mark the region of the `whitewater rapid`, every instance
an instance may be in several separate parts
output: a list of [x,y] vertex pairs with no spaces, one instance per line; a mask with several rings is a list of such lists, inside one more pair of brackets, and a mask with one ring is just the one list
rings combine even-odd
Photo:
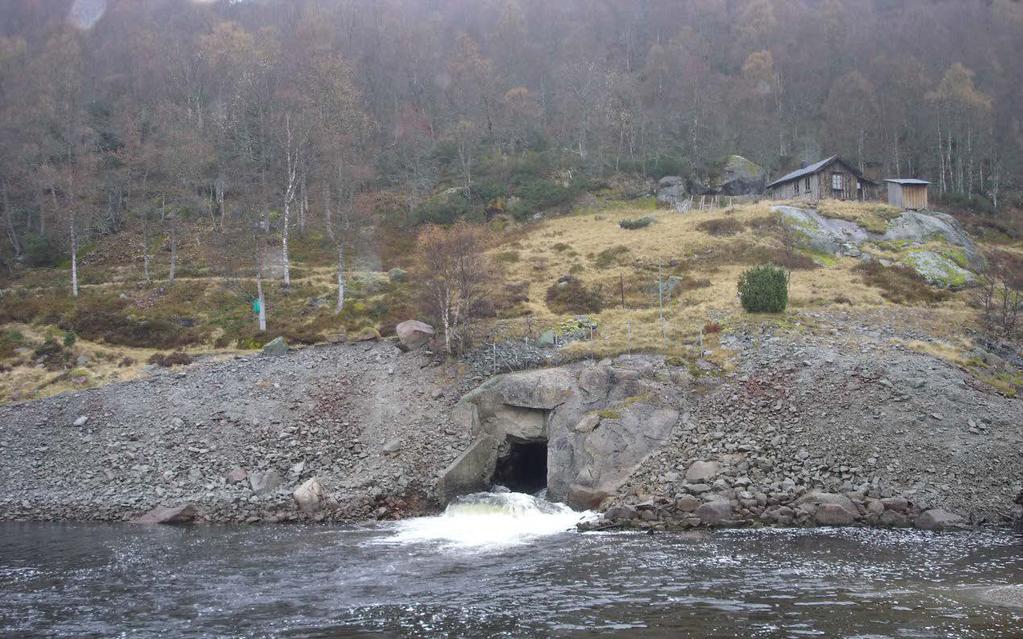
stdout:
[[511,492],[490,492],[465,495],[454,500],[441,515],[409,519],[397,523],[395,533],[384,542],[401,544],[424,542],[440,542],[449,547],[470,548],[496,548],[523,544],[539,538],[574,530],[577,523],[594,519],[596,515],[590,511],[578,512],[561,503],[554,503],[527,494]]

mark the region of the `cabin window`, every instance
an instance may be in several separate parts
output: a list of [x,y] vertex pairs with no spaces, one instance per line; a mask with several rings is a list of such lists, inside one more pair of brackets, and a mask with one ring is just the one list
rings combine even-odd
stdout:
[[832,174],[832,189],[839,191],[843,190],[843,177],[841,173]]
[[799,195],[799,185],[798,180],[793,183],[794,191],[794,195]]
[[810,191],[810,183],[811,185],[810,179],[812,179],[808,176],[807,176],[804,181],[804,191],[807,193],[811,192]]

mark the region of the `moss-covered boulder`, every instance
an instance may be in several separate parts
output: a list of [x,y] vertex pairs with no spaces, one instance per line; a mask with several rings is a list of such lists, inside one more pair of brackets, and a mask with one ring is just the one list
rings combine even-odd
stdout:
[[719,183],[720,194],[731,196],[752,195],[763,193],[766,185],[766,173],[763,167],[752,161],[738,155],[731,155],[726,158]]
[[961,288],[971,285],[975,279],[974,274],[962,267],[947,256],[928,250],[915,250],[907,253],[902,259],[903,263],[910,267],[914,270],[929,283],[935,286],[954,289]]

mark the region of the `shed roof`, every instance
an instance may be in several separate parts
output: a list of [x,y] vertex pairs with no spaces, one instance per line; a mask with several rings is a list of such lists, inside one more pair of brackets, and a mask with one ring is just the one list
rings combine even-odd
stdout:
[[885,181],[902,185],[927,185],[930,183],[928,181],[917,179],[908,179],[898,178],[896,179],[885,179]]
[[767,188],[809,175],[815,174],[825,168],[832,163],[836,161],[840,162],[848,168],[851,172],[855,174],[860,181],[870,184],[876,183],[864,177],[860,172],[843,160],[838,155],[834,155],[803,168],[793,171],[766,185]]

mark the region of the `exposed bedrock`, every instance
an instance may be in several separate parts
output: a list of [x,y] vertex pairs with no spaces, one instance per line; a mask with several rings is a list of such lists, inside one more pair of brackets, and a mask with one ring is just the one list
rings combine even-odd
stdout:
[[461,493],[488,488],[498,475],[516,477],[516,469],[503,468],[508,463],[515,464],[518,450],[525,445],[547,443],[546,482],[549,497],[582,509],[595,506],[614,491],[651,452],[659,448],[667,439],[684,409],[685,396],[672,388],[669,376],[654,374],[654,361],[645,357],[633,357],[497,376],[465,396],[453,409],[452,420],[471,432],[471,446],[444,472],[437,488],[443,502]]

